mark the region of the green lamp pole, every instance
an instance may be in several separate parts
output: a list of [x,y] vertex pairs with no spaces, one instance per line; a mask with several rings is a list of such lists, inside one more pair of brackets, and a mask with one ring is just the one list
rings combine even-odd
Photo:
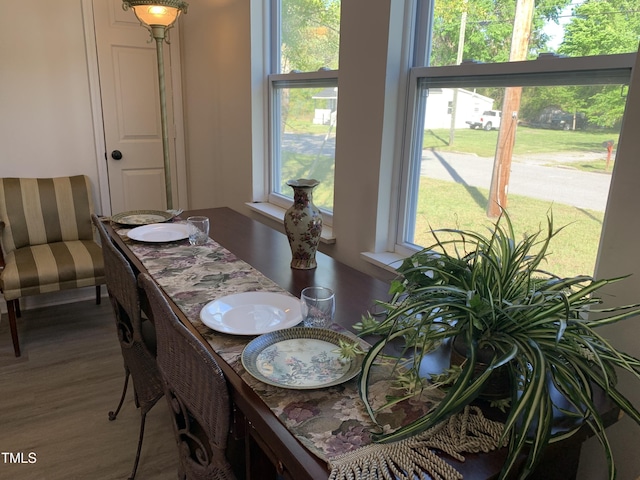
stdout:
[[173,209],[170,158],[166,103],[163,43],[166,39],[166,32],[174,26],[175,22],[181,13],[187,13],[188,4],[181,0],[124,0],[122,5],[124,10],[131,8],[142,25],[146,27],[156,42],[159,85],[161,119],[164,171],[167,209]]

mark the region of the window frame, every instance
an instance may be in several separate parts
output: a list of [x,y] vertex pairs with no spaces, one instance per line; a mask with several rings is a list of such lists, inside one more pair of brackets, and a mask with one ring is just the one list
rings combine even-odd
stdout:
[[[266,78],[266,105],[264,116],[267,137],[266,146],[267,150],[264,161],[265,181],[266,192],[264,196],[267,204],[259,207],[254,203],[252,208],[275,218],[284,217],[284,211],[290,207],[293,203],[292,199],[276,191],[276,186],[280,183],[279,172],[280,144],[276,139],[280,138],[280,117],[281,111],[277,96],[280,89],[285,88],[338,87],[338,70],[327,70],[323,69],[313,72],[300,72],[280,73],[281,67],[280,49],[281,39],[281,0],[269,0],[265,19],[265,43],[268,47],[268,54]],[[328,243],[335,241],[332,230],[333,220],[333,212],[325,209],[321,209],[323,216],[323,232],[321,240]]]
[[[321,88],[338,86],[338,70],[323,70],[315,72],[311,72],[268,75],[268,125],[269,151],[267,156],[268,166],[268,202],[281,208],[288,209],[294,202],[288,197],[276,191],[275,186],[279,184],[280,179],[279,170],[279,163],[275,160],[280,158],[280,144],[274,140],[280,137],[280,105],[277,99],[279,89],[287,88]],[[325,209],[321,209],[324,225],[331,226],[333,222],[333,212]]]
[[566,84],[566,79],[574,80],[578,78],[587,78],[592,83],[602,83],[603,78],[610,82],[629,83],[637,53],[618,54],[581,57],[563,57],[548,55],[542,55],[534,60],[487,64],[469,62],[458,65],[432,67],[424,66],[411,68],[409,73],[408,106],[404,141],[406,146],[402,160],[400,193],[400,202],[398,212],[398,224],[395,234],[394,252],[405,257],[419,251],[421,247],[405,239],[414,237],[420,164],[417,158],[422,149],[422,134],[424,126],[425,101],[418,97],[426,94],[426,88],[484,86],[549,86]]

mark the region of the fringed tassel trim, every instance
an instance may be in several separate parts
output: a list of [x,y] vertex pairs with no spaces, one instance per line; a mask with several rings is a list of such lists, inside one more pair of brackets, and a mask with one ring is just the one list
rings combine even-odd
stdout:
[[371,444],[357,450],[330,459],[331,474],[328,480],[405,480],[417,478],[431,478],[435,480],[460,480],[463,476],[430,449],[438,449],[460,461],[464,461],[463,453],[487,452],[499,447],[498,443],[504,427],[501,423],[486,419],[478,407],[467,407],[460,413],[451,417],[425,432],[401,441],[389,444]]

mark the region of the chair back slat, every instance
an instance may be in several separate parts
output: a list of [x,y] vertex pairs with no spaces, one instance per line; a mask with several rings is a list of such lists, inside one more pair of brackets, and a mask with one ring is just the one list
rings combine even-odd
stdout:
[[[143,323],[141,307],[141,292],[138,286],[136,275],[131,265],[111,239],[103,224],[94,214],[91,219],[96,226],[100,235],[104,260],[105,275],[108,292],[114,308],[119,339],[125,363],[132,375],[138,401],[143,410],[149,410],[163,394],[163,388],[155,356],[155,328],[148,328],[143,332]],[[152,332],[154,338],[148,338]]]
[[93,234],[90,217],[94,210],[89,179],[85,174],[67,177],[49,178],[0,178],[0,219],[6,224],[3,231],[2,244],[6,254],[22,247],[77,240],[92,240]]
[[226,380],[219,366],[211,353],[180,321],[172,310],[163,294],[150,276],[143,273],[138,276],[139,283],[148,297],[157,334],[157,361],[165,386],[165,395],[169,403],[174,420],[174,431],[178,444],[181,466],[181,477],[190,480],[210,479],[231,480],[235,477],[225,455],[230,425],[230,402]]
[[119,250],[115,246],[101,221],[93,214],[92,220],[98,231],[101,241],[104,263],[104,270],[108,292],[110,296],[124,311],[122,317],[126,317],[126,321],[129,325],[129,327],[136,336],[135,341],[141,341],[140,335],[141,327],[141,307],[139,291],[136,276],[130,264]]
[[134,384],[136,404],[140,409],[141,419],[138,447],[130,480],[134,478],[140,458],[146,415],[164,394],[163,383],[155,360],[155,331],[150,322],[142,319],[140,291],[135,272],[130,263],[117,247],[102,221],[93,213],[91,219],[98,231],[101,239],[105,275],[109,296],[114,310],[117,332],[125,367],[125,384],[120,403],[115,412],[109,412],[109,420],[115,420],[125,397],[129,375],[131,375]]

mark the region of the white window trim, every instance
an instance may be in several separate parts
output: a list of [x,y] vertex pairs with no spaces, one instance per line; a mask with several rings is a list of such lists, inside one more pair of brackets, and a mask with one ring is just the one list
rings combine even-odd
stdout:
[[635,59],[636,53],[570,58],[550,56],[543,56],[535,60],[494,64],[463,63],[459,65],[440,67],[421,67],[412,69],[410,75],[410,93],[408,118],[412,119],[415,132],[407,131],[405,141],[409,145],[403,159],[403,164],[399,226],[396,235],[395,252],[410,252],[419,250],[418,246],[404,242],[404,234],[411,226],[413,216],[410,210],[415,203],[411,201],[413,187],[410,183],[414,169],[418,167],[413,160],[417,149],[421,147],[420,139],[415,130],[423,127],[415,121],[419,114],[416,96],[420,90],[419,84],[432,87],[479,86],[519,86],[546,85],[563,84],[567,76],[586,75],[594,83],[605,77],[610,81],[619,79],[620,83],[628,82]]
[[[272,140],[273,127],[277,113],[273,107],[274,84],[280,87],[313,86],[317,84],[325,84],[329,81],[333,81],[337,87],[338,79],[338,70],[321,70],[314,72],[284,73],[270,74],[263,69],[268,68],[272,73],[280,70],[278,50],[280,32],[278,22],[280,1],[272,0],[265,6],[260,0],[262,24],[262,40],[263,70],[261,82],[263,86],[264,96],[255,95],[260,98],[264,141],[254,143],[264,145],[265,154],[256,169],[253,188],[254,192],[254,201],[245,203],[251,210],[272,220],[283,221],[285,212],[293,203],[291,199],[273,191],[274,174],[272,160],[276,154],[275,150],[277,147]],[[321,243],[334,243],[335,239],[332,226],[333,222],[333,213],[321,209],[323,217],[323,230],[321,236]],[[275,30],[277,38],[275,42],[272,34]],[[254,164],[259,155],[254,155]],[[255,46],[259,44],[256,37]]]
[[[249,209],[270,219],[282,223],[284,222],[284,216],[287,209],[268,202],[255,202],[251,203],[249,202],[245,204]],[[326,223],[325,219],[327,218],[326,213],[322,211],[323,225],[320,241],[324,244],[333,244],[336,240],[334,235],[332,226]]]
[[335,80],[337,83],[339,70],[320,70],[316,72],[304,72],[280,74],[273,74],[269,75],[269,83],[278,83],[282,86],[295,86],[301,84],[310,86],[314,86],[315,83],[321,83],[330,80]]
[[[621,83],[628,82],[636,57],[635,53],[572,58],[549,56],[543,56],[536,60],[495,64],[486,64],[466,63],[459,65],[440,67],[417,67],[410,70],[407,109],[407,124],[418,128],[416,120],[420,114],[422,102],[417,103],[416,98],[420,90],[419,83],[434,87],[463,85],[494,86],[537,85],[541,75],[545,85],[552,79],[578,74],[583,75],[588,74],[595,84],[603,76],[609,78],[619,78]],[[397,240],[388,252],[363,252],[360,257],[373,264],[391,271],[395,270],[401,260],[420,250],[420,246],[404,242],[404,234],[413,218],[412,209],[413,205],[410,180],[415,173],[411,170],[419,167],[412,161],[417,148],[421,148],[420,137],[408,128],[405,132],[403,155],[401,165],[401,184],[398,209],[398,223],[396,231],[389,234]]]
[[[275,125],[279,124],[279,112],[275,105],[276,90],[280,88],[294,88],[335,86],[336,88],[338,84],[338,71],[334,70],[322,70],[317,72],[311,72],[284,74],[274,74],[268,76],[269,90],[269,101],[268,112],[270,112],[268,124],[269,126],[269,140],[273,138]],[[279,180],[277,173],[273,170],[274,164],[273,159],[280,155],[277,150],[279,146],[270,141],[269,152],[267,163],[269,175],[269,183],[267,201],[274,206],[286,209],[293,204],[292,199],[274,191],[273,185]],[[323,219],[323,229],[332,227],[333,223],[333,213],[329,211],[322,209]],[[333,234],[329,237],[333,239]]]
[[387,271],[395,273],[397,269],[408,255],[401,255],[395,252],[362,252],[360,256],[362,259],[370,263]]
[[[385,238],[375,242],[379,245],[386,245],[386,250],[378,249],[370,251],[360,252],[360,258],[365,261],[387,271],[395,273],[396,269],[405,258],[420,250],[418,247],[401,246],[396,244],[397,232],[401,225],[402,217],[399,213],[405,208],[405,202],[400,193],[401,180],[404,174],[404,166],[406,162],[400,161],[408,155],[406,151],[411,138],[411,131],[407,132],[407,120],[413,113],[414,103],[411,97],[415,94],[416,88],[411,88],[410,75],[412,66],[424,64],[429,55],[427,43],[418,39],[426,37],[430,29],[434,0],[407,0],[404,9],[402,32],[402,52],[399,64],[399,84],[396,92],[398,105],[395,136],[397,142],[394,151],[394,162],[392,176],[392,184],[389,201],[388,227]],[[424,44],[424,48],[419,47]]]

